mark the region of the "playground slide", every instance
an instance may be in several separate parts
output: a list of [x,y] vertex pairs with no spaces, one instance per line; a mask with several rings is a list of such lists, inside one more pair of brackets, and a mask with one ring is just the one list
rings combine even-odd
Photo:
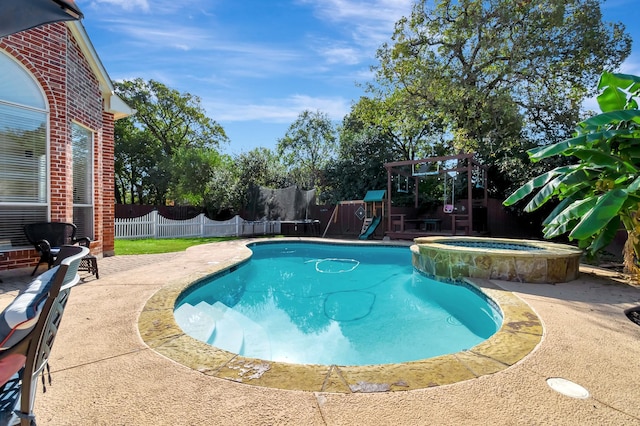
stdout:
[[364,240],[368,239],[375,231],[381,220],[381,217],[374,217],[371,223],[364,233],[362,233],[359,237],[359,239]]

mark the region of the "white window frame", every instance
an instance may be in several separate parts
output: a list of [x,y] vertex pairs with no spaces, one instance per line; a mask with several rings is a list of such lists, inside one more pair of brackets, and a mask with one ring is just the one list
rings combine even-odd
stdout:
[[[37,167],[40,168],[44,167],[44,179],[34,183],[38,184],[38,192],[43,195],[43,203],[35,200],[21,202],[16,200],[6,201],[0,201],[0,220],[9,225],[4,229],[0,229],[0,250],[4,251],[24,249],[26,247],[31,247],[24,236],[22,229],[24,224],[40,221],[48,221],[51,214],[51,198],[50,190],[51,186],[50,165],[50,112],[46,94],[36,79],[27,68],[5,51],[0,50],[0,55],[18,67],[24,79],[30,81],[34,85],[29,87],[31,100],[36,99],[32,96],[38,96],[42,106],[20,103],[19,97],[12,99],[0,98],[0,105],[17,112],[24,111],[34,112],[42,115],[45,136],[44,141],[44,164],[40,163]],[[44,216],[36,211],[31,212],[30,208],[44,208]],[[16,81],[4,82],[9,85],[20,84],[20,78]],[[20,93],[19,90],[8,94]]]
[[[73,127],[76,126],[80,129],[86,131],[89,136],[88,147],[88,166],[87,175],[89,188],[88,189],[88,199],[89,203],[76,203],[75,196],[75,175],[76,171],[73,153],[74,142],[72,137],[71,145],[72,149],[72,172],[74,175],[73,183],[74,195],[73,207],[74,223],[79,227],[77,237],[90,237],[93,241],[95,230],[94,226],[95,202],[94,162],[95,156],[94,150],[95,136],[95,132],[89,128],[73,120],[70,131],[73,132]],[[76,216],[76,208],[88,210],[86,222],[78,220]],[[82,223],[84,223],[84,229],[83,229]]]

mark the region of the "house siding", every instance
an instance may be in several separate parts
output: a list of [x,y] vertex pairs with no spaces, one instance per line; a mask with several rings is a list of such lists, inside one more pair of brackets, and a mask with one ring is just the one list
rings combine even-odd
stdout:
[[[55,23],[18,33],[0,39],[0,48],[19,62],[32,74],[42,88],[48,103],[49,119],[50,221],[73,222],[73,189],[71,135],[71,124],[75,122],[91,130],[94,136],[93,153],[94,233],[91,245],[92,255],[113,255],[114,239],[114,217],[115,201],[113,196],[114,176],[114,160],[113,114],[104,111],[100,84],[82,50],[64,23]],[[39,257],[34,249],[6,251],[0,259],[0,269],[7,269],[34,266]]]

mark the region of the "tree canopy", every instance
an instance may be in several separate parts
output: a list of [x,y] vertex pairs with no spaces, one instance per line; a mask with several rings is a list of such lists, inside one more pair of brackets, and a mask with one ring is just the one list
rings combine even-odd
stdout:
[[427,139],[448,140],[453,151],[476,152],[487,165],[512,157],[514,149],[522,153],[533,144],[545,144],[561,140],[569,135],[575,122],[579,121],[582,102],[595,91],[594,83],[603,71],[617,68],[630,52],[631,40],[621,23],[603,23],[599,0],[444,0],[436,1],[420,0],[415,4],[410,17],[401,19],[397,24],[391,43],[384,44],[378,51],[379,64],[376,68],[376,84],[369,89],[377,94],[405,90],[421,108],[441,120],[444,125],[432,127]]
[[[378,139],[387,145],[389,152],[393,153],[393,160],[399,161],[434,155],[438,142],[433,137],[437,134],[441,134],[442,122],[437,115],[430,110],[425,108],[418,98],[403,88],[397,87],[388,93],[370,97],[362,97],[353,107],[346,124],[353,124],[357,121],[365,126],[368,133],[372,128],[376,131]],[[426,139],[427,135],[431,135],[431,139]]]
[[305,109],[289,128],[284,137],[279,140],[277,146],[277,152],[292,178],[293,182],[303,189],[313,189],[320,183],[319,179],[323,168],[335,156],[336,136],[336,131],[327,114],[319,111],[313,112]]
[[115,128],[116,150],[115,148],[117,193],[122,203],[128,195],[133,203],[164,204],[168,197],[182,202],[201,203],[206,195],[203,186],[220,160],[216,149],[228,140],[222,127],[206,115],[199,98],[188,93],[181,93],[153,80],[147,82],[139,78],[134,80],[115,83],[116,92],[136,111],[135,115],[118,121]]

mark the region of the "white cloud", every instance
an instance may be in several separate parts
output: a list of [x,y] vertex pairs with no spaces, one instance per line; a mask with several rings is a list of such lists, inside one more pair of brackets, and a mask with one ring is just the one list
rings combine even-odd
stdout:
[[104,22],[108,24],[110,31],[119,35],[124,43],[129,43],[144,44],[150,47],[164,48],[169,47],[177,48],[181,50],[190,50],[195,49],[209,42],[207,32],[199,28],[191,26],[168,23],[158,19],[154,20],[141,20],[130,18],[105,19]]
[[355,21],[377,22],[385,26],[390,27],[402,16],[409,13],[414,2],[413,0],[365,0],[361,1],[347,0],[301,0],[301,3],[313,5],[319,13],[326,18],[338,22]]
[[635,62],[634,60],[638,58],[637,57],[633,57],[634,61],[628,59],[621,65],[620,70],[621,73],[628,74],[636,75],[636,76],[640,75],[640,62]]
[[258,121],[280,123],[292,123],[303,110],[318,111],[325,113],[333,120],[341,120],[350,111],[350,100],[338,97],[327,97],[327,98],[296,94],[283,99],[266,100],[263,104],[247,103],[209,103],[204,105],[208,115],[219,121],[233,122],[242,121]]
[[320,50],[321,55],[325,57],[327,64],[339,64],[354,65],[360,63],[362,58],[362,54],[356,49],[351,47],[345,46],[340,46],[337,45],[333,46],[328,46]]
[[192,10],[196,10],[200,13],[206,12],[206,7],[212,6],[210,0],[179,0],[181,1],[170,0],[76,0],[76,2],[82,10],[89,8],[100,11],[103,14],[115,14],[120,13],[120,9],[129,12],[142,11],[146,14],[157,15],[185,14]]
[[[92,5],[102,6],[106,4],[106,5],[118,7],[124,10],[129,11],[137,10],[148,11],[150,10],[149,4],[147,0],[93,0]],[[80,5],[84,2],[81,1],[77,1]]]
[[300,3],[311,5],[315,10],[317,15],[323,19],[338,25],[342,25],[351,32],[353,39],[363,46],[378,46],[383,42],[388,40],[392,33],[396,22],[403,16],[410,16],[413,0],[300,0]]
[[[106,28],[122,40],[119,45],[121,49],[128,49],[128,46],[146,53],[140,60],[159,62],[164,61],[163,66],[170,68],[192,66],[199,68],[213,68],[222,69],[232,75],[256,78],[263,78],[270,75],[297,72],[305,73],[304,68],[317,64],[307,59],[310,53],[290,48],[229,39],[222,28],[218,28],[213,24],[207,27],[190,25],[190,23],[171,22],[161,17],[153,17],[138,19],[131,17],[120,17],[103,19]],[[179,56],[176,51],[194,53],[189,56]]]

